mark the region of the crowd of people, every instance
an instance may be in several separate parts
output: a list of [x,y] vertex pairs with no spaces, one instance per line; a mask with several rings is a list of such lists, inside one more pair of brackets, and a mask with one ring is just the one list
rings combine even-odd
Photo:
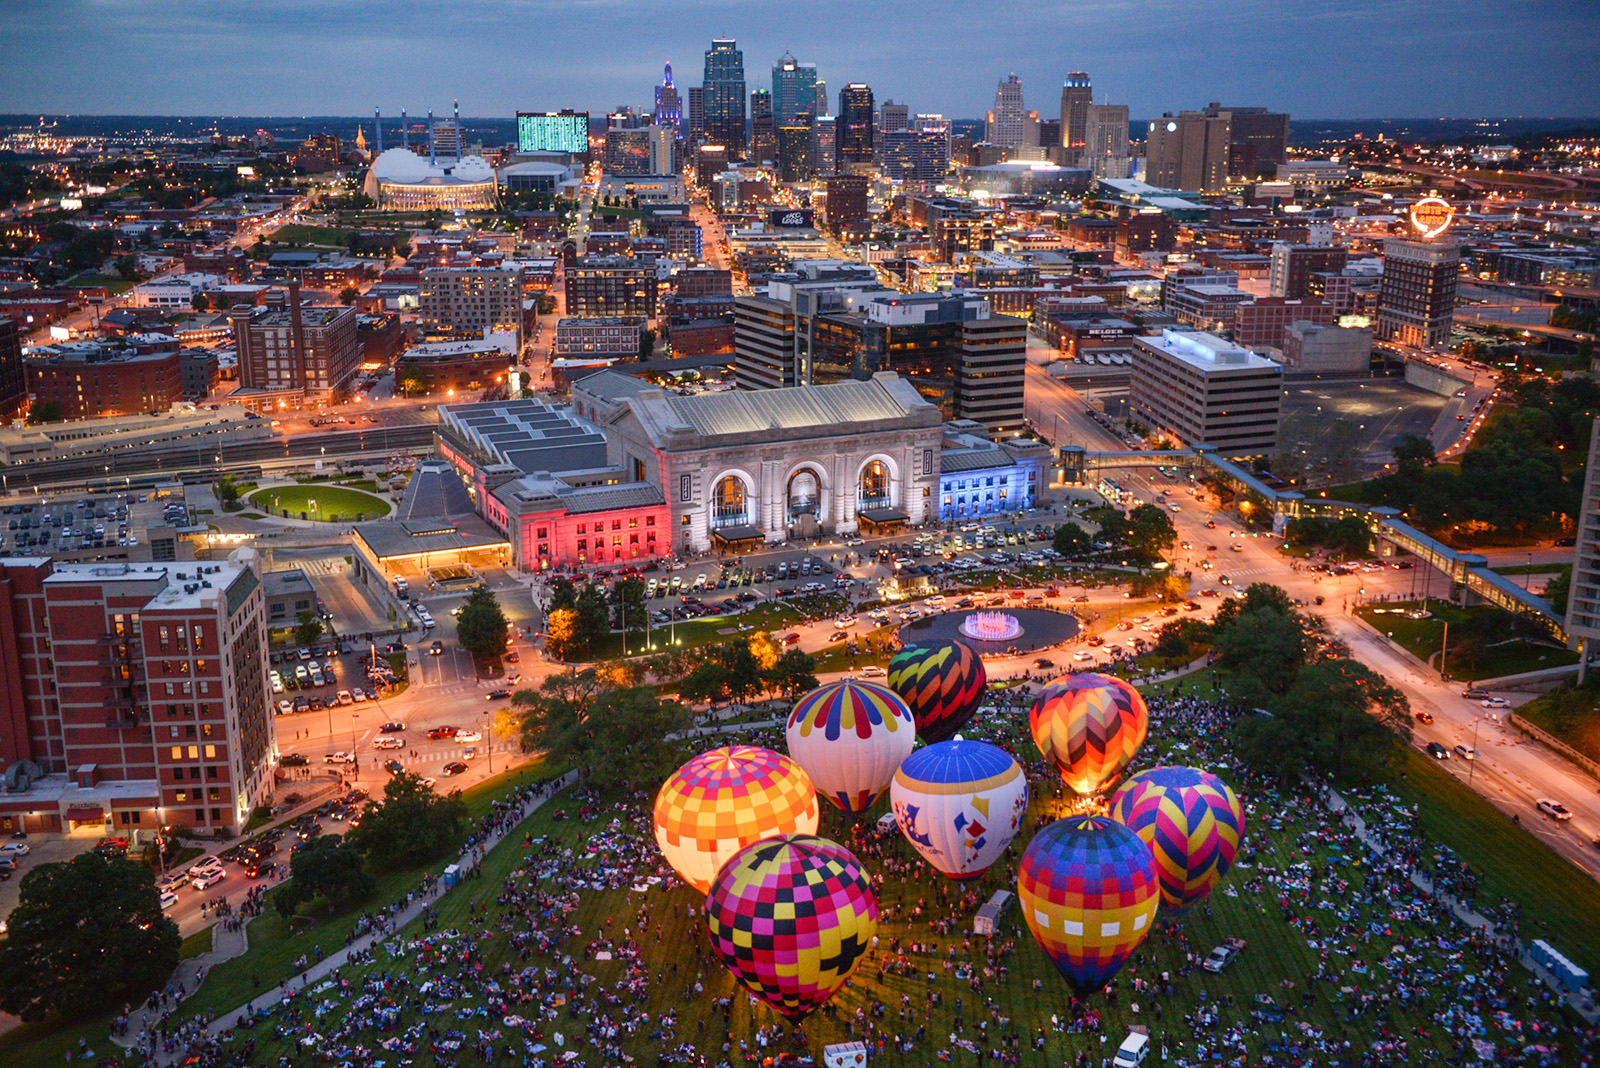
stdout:
[[[994,890],[1009,887],[1029,833],[1065,813],[1073,800],[1031,744],[1025,710],[1037,681],[999,691],[963,734],[998,744],[1024,761],[1034,801],[1030,824],[988,876],[973,883],[950,883],[919,860],[892,826],[828,815],[823,829],[861,857],[876,877],[880,927],[850,987],[800,1030],[783,1023],[733,984],[701,936],[703,902],[679,883],[654,845],[649,792],[608,799],[575,790],[552,798],[542,835],[519,826],[550,783],[523,788],[485,816],[462,855],[468,884],[449,892],[430,884],[409,900],[369,914],[348,941],[357,950],[335,968],[261,992],[234,1026],[214,1034],[175,1020],[183,991],[162,991],[143,1008],[133,1064],[313,1068],[625,1065],[762,1068],[809,1064],[824,1041],[860,1041],[872,1058],[896,1063],[1105,1068],[1130,1025],[1148,1028],[1153,1064],[1178,1068],[1255,1065],[1363,1068],[1439,1060],[1519,1068],[1592,1067],[1597,1034],[1520,968],[1515,915],[1500,909],[1481,927],[1463,918],[1478,893],[1478,877],[1458,858],[1424,839],[1413,814],[1379,787],[1334,793],[1318,783],[1283,789],[1236,761],[1228,741],[1237,710],[1208,694],[1150,696],[1150,738],[1139,764],[1191,763],[1227,778],[1247,806],[1247,831],[1233,873],[1186,920],[1164,919],[1103,992],[1079,998],[1048,968],[1014,909],[991,938],[972,934],[972,915]],[[1253,935],[1234,971],[1215,977],[1200,967],[1214,941],[1241,928]],[[472,881],[496,843],[516,856],[493,886]],[[746,739],[782,750],[782,728],[759,725]],[[443,930],[439,912],[444,892],[468,896]]]

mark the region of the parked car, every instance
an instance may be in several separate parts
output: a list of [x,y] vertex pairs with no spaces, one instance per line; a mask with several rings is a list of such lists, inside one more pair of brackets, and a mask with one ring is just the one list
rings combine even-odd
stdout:
[[1507,699],[1499,697],[1486,697],[1481,703],[1483,708],[1503,708],[1510,707],[1511,702]]
[[14,841],[0,846],[0,855],[19,856],[24,856],[30,854],[31,848],[26,842]]
[[219,870],[191,876],[190,883],[196,890],[205,890],[223,881],[226,875],[223,871]]
[[886,674],[885,669],[877,665],[868,665],[861,669],[861,674],[865,677],[880,677]]
[[1202,967],[1208,972],[1219,973],[1232,964],[1237,958],[1239,953],[1247,944],[1243,939],[1231,938],[1214,948],[1204,961]]
[[1149,1048],[1149,1036],[1139,1031],[1130,1031],[1119,1047],[1113,1060],[1113,1068],[1139,1068],[1145,1059]]

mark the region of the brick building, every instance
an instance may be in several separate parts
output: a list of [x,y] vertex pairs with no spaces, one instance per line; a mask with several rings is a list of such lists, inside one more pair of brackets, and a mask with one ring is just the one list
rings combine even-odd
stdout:
[[1239,304],[1234,307],[1233,339],[1236,344],[1246,347],[1269,346],[1279,348],[1283,347],[1285,333],[1292,322],[1304,322],[1319,325],[1332,325],[1336,311],[1331,303],[1307,300],[1292,300],[1276,297],[1259,298]]
[[61,419],[73,420],[164,411],[185,398],[177,341],[164,335],[136,335],[118,342],[98,341],[67,343],[34,349],[26,361],[28,387],[35,410],[58,404]]
[[290,286],[288,306],[236,307],[230,313],[237,345],[241,390],[247,394],[238,401],[249,404],[251,398],[272,405],[298,407],[303,403],[332,403],[346,392],[359,367],[362,353],[354,307],[300,305],[297,286]]
[[267,635],[261,582],[253,550],[240,550],[225,563],[55,564],[45,557],[0,560],[0,747],[0,760],[9,768],[22,766],[21,787],[0,795],[0,829],[50,831],[87,828],[137,837],[163,824],[221,836],[238,834],[271,788],[276,747],[267,671]]

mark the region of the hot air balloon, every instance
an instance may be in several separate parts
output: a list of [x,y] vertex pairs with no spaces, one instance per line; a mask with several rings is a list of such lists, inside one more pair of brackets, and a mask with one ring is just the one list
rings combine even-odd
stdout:
[[654,828],[657,844],[674,870],[689,884],[704,893],[723,864],[746,845],[777,835],[795,833],[812,834],[818,829],[819,813],[814,786],[799,765],[782,754],[754,746],[733,746],[704,752],[681,766],[661,787],[654,806]]
[[1034,740],[1042,754],[1055,763],[1067,785],[1080,794],[1090,795],[1124,769],[1145,740],[1148,714],[1144,700],[1131,685],[1115,677],[1089,673],[1064,677],[1042,690],[1030,708],[1029,717]]
[[860,812],[870,807],[885,792],[896,769],[915,747],[915,729],[912,714],[899,696],[883,686],[849,677],[820,687],[801,697],[787,720],[786,735],[789,754],[805,769],[819,793],[847,812]]
[[983,661],[966,645],[958,641],[911,643],[895,654],[890,662],[886,681],[889,687],[902,697],[913,714],[918,734],[926,744],[940,742],[951,737],[968,722],[982,701],[987,682]]
[[1231,867],[1244,832],[1245,818],[1241,803],[1228,785],[1212,774],[1190,767],[1156,767],[1131,776],[1112,796],[1109,816],[1133,830],[1153,852],[1163,904],[1179,915],[1204,898]]
[[890,789],[891,805],[901,832],[928,863],[948,877],[959,880],[977,879],[998,859],[1016,835],[1028,803],[1027,780],[1019,763],[1005,751],[983,741],[951,740],[933,744],[911,754],[896,771]]
[[841,990],[869,948],[876,929],[878,909],[868,872],[855,856],[838,844],[811,835],[787,835],[752,844],[734,856],[719,872],[706,899],[706,920],[712,946],[739,983],[793,1022],[798,1022]]
[[1097,991],[1119,971],[1129,955],[1149,933],[1160,901],[1154,862],[1148,846],[1128,828],[1103,816],[1072,816],[1048,825],[1032,839],[1018,868],[1019,899],[1032,934],[1060,972],[1080,995]]

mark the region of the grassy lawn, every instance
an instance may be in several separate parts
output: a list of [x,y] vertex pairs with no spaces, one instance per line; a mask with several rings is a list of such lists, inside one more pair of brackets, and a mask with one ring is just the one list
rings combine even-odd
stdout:
[[1456,629],[1445,652],[1445,672],[1456,678],[1484,679],[1576,663],[1578,653],[1564,648],[1521,640],[1514,640],[1484,645],[1480,655],[1469,664],[1460,663],[1453,654],[1459,649],[1463,634],[1462,627],[1476,617],[1497,610],[1482,608],[1463,609],[1441,601],[1430,601],[1427,609],[1434,614],[1428,619],[1412,619],[1393,609],[1404,605],[1365,605],[1356,609],[1357,614],[1377,630],[1438,670],[1438,655],[1444,642],[1446,623]]
[[[185,1020],[204,1010],[230,1011],[294,972],[291,964],[303,954],[314,954],[314,946],[321,945],[325,952],[343,947],[345,935],[355,926],[362,912],[398,899],[419,883],[425,871],[440,871],[453,857],[418,868],[379,875],[376,893],[365,902],[332,915],[303,916],[293,932],[268,901],[266,911],[248,926],[251,950],[243,956],[214,966],[198,993],[185,1002],[176,1014]],[[80,1037],[102,1056],[114,1048],[106,1036],[112,1013],[94,1013],[79,1018],[24,1025],[0,1036],[0,1064],[29,1066],[62,1062],[66,1051],[75,1049]],[[462,792],[474,825],[488,810],[492,802],[523,782],[560,773],[563,768],[537,760],[502,773]],[[210,927],[185,939],[179,950],[184,960],[211,949]]]
[[188,960],[199,956],[211,950],[213,943],[213,926],[208,926],[183,939],[179,953],[181,960]]
[[134,282],[118,277],[114,277],[90,275],[80,275],[69,280],[67,285],[98,286],[104,286],[111,296],[119,296],[134,287]]
[[275,244],[285,243],[307,245],[318,245],[333,248],[343,249],[347,247],[353,230],[298,224],[292,224],[281,227],[267,236],[267,240]]
[[376,496],[350,488],[322,483],[310,485],[286,485],[256,491],[249,496],[250,503],[272,515],[332,522],[348,522],[382,517],[390,512],[390,505]]
[[[1337,870],[1351,888],[1338,907],[1353,909],[1364,932],[1369,922],[1388,923],[1391,933],[1358,939],[1350,956],[1337,949],[1329,959],[1336,970],[1358,958],[1381,976],[1380,962],[1391,946],[1403,943],[1420,967],[1444,967],[1450,953],[1436,949],[1426,927],[1390,918],[1391,903],[1378,896],[1363,858],[1336,857],[1316,835],[1324,824],[1305,798],[1253,790],[1250,843],[1224,888],[1178,923],[1167,918],[1122,972],[1121,997],[1094,999],[1111,1045],[1135,1022],[1189,1051],[1192,1030],[1180,1020],[1204,1000],[1223,1003],[1226,1022],[1243,1021],[1248,1047],[1233,1052],[1262,1053],[1262,1042],[1291,1036],[1300,1020],[1364,1047],[1373,1040],[1375,1020],[1351,1015],[1334,985],[1315,984],[1315,1001],[1297,1004],[1321,955],[1256,880],[1263,868],[1281,870],[1308,862]],[[803,1034],[813,1056],[824,1044],[852,1039],[846,1021],[882,1002],[881,1028],[908,1036],[921,1023],[929,1035],[910,1055],[888,1048],[876,1060],[897,1065],[930,1065],[958,1026],[966,1039],[978,1039],[974,1024],[994,1012],[1027,1041],[1042,1033],[1045,1048],[1025,1063],[1051,1065],[1102,1047],[1093,1035],[1059,1032],[1049,1021],[1068,1007],[1067,987],[1025,929],[1015,907],[1002,922],[1002,934],[1015,948],[1001,957],[1007,974],[985,978],[980,992],[941,964],[983,966],[987,942],[967,937],[974,908],[996,890],[1012,887],[1015,855],[979,880],[964,886],[936,879],[894,830],[864,849],[881,805],[856,822],[826,807],[820,834],[851,845],[871,866],[880,907],[879,946],[916,941],[933,944],[932,955],[910,958],[914,970],[881,972],[868,962],[827,1010],[808,1019]],[[595,978],[597,989],[609,990],[628,976],[628,961],[591,959],[584,948],[600,936],[622,940],[630,928],[651,981],[637,1008],[647,1022],[635,1033],[620,1031],[615,1039],[635,1063],[681,1041],[715,1058],[723,1040],[755,1050],[754,1030],[774,1025],[775,1014],[754,1004],[705,951],[701,920],[687,914],[704,899],[682,886],[650,891],[583,889],[576,910],[562,922],[579,930],[543,959],[572,955],[571,969]],[[522,834],[548,838],[573,851],[572,865],[586,869],[613,841],[646,838],[648,821],[632,822],[633,807],[606,808],[590,822],[555,819],[556,809],[575,810],[577,801],[567,797],[545,806],[485,860],[481,879],[468,880],[439,902],[439,929],[480,932],[474,945],[488,975],[525,966],[509,943],[510,932],[526,925],[496,904],[507,879],[553,891],[553,883],[528,880]],[[1453,1041],[1432,1026],[1427,1013],[1451,994],[1436,989],[1428,1006],[1389,1004],[1390,1026],[1420,1048],[1449,1052]],[[1248,940],[1237,964],[1216,976],[1185,968],[1185,950],[1200,953],[1229,936]],[[342,973],[355,991],[366,974],[410,974],[419,982],[453,972],[448,961],[419,968],[413,959],[383,960]],[[562,1013],[544,1022],[544,1042],[559,1031],[585,1064],[597,1064],[585,1045],[584,1023]],[[1296,1003],[1297,1012],[1280,1023],[1252,1024],[1246,1015],[1258,994]],[[1131,976],[1149,977],[1170,970],[1177,993],[1158,999],[1131,991]],[[1051,819],[1059,806],[1058,789],[1042,780],[1028,821]],[[467,1042],[449,1061],[458,1067],[514,1063],[521,1049],[509,1058],[497,1042],[492,1061],[483,1062]],[[254,1063],[271,1064],[293,1049],[258,1028]],[[928,915],[913,921],[908,913],[923,899],[934,917],[956,916],[958,925],[947,935],[929,931]],[[1519,1007],[1531,988],[1524,974],[1511,968],[1503,996]],[[349,999],[337,1002],[315,1025],[324,1034],[344,1025]],[[436,1026],[473,1029],[452,1019],[482,999],[469,991]],[[1338,922],[1329,902],[1296,910],[1331,928]],[[669,1012],[677,1015],[676,1038],[655,1040],[650,1031]],[[348,1018],[363,1029],[350,1040],[366,1045],[378,1037],[359,1016]],[[906,875],[890,874],[881,857],[910,862]],[[972,1068],[985,1062],[953,1048],[954,1062]],[[1151,746],[1153,760],[1177,740],[1169,737]],[[732,998],[726,1026],[715,999]],[[1467,948],[1466,971],[1482,966]],[[984,727],[1011,730],[995,715]],[[1432,1029],[1431,1038],[1411,1035],[1418,1026]],[[975,1017],[958,1014],[958,995]],[[924,1000],[930,991],[941,995],[939,1005]],[[426,1019],[412,1010],[404,1022]]]
[[1519,715],[1592,759],[1600,760],[1600,689],[1592,682],[1580,687],[1570,681],[1542,695],[1517,709]]
[[1546,575],[1571,574],[1572,564],[1549,563],[1547,564],[1528,564],[1494,567],[1493,570],[1498,574],[1511,576],[1530,575]]
[[1423,831],[1451,849],[1483,878],[1476,902],[1480,910],[1506,900],[1518,901],[1524,913],[1523,937],[1550,937],[1568,956],[1594,974],[1600,973],[1600,932],[1595,925],[1600,913],[1600,883],[1519,827],[1434,760],[1407,745],[1388,766],[1370,760],[1358,769],[1372,782],[1382,784],[1409,807],[1415,805]]

